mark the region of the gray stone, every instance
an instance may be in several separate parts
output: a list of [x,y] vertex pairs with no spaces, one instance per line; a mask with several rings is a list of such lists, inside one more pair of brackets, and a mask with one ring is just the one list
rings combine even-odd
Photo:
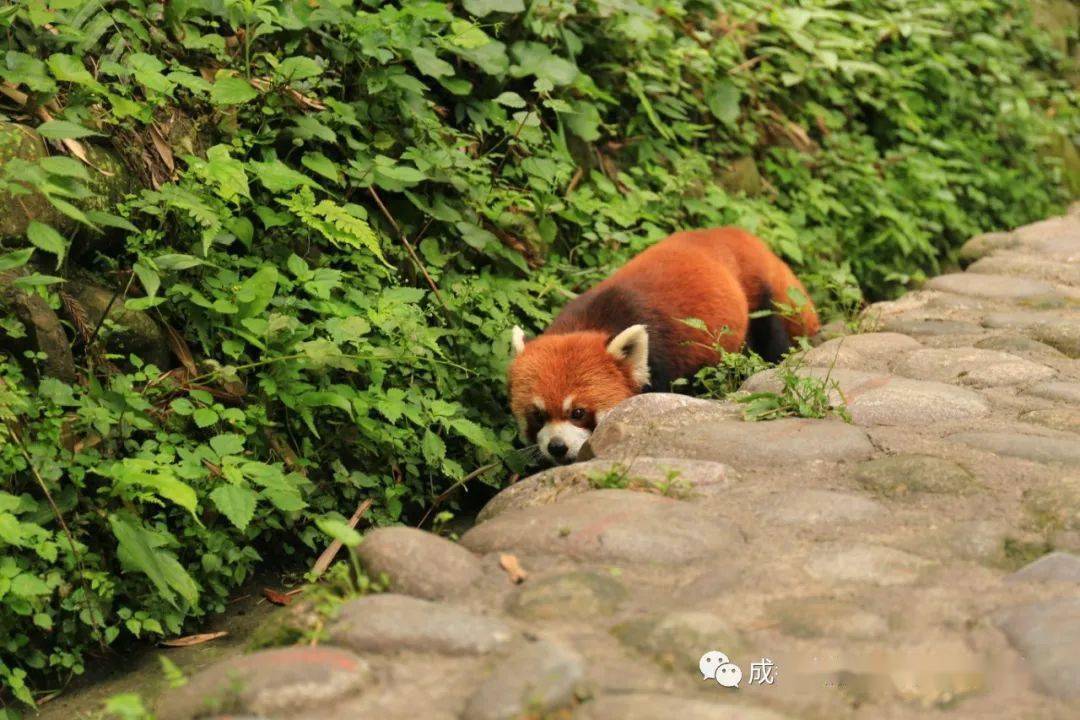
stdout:
[[611,615],[627,597],[627,592],[623,585],[609,575],[582,571],[577,571],[537,579],[533,578],[517,590],[508,603],[508,611],[515,616],[531,620],[544,620],[576,619]]
[[861,582],[887,586],[913,583],[922,571],[931,565],[929,561],[906,552],[889,547],[865,544],[845,545],[836,544],[829,546],[817,546],[806,564],[806,571],[816,579],[828,582]]
[[995,335],[975,342],[974,346],[981,349],[994,350],[1015,354],[1027,354],[1052,358],[1060,358],[1065,356],[1055,348],[1023,335],[1007,334],[1005,335]]
[[969,432],[952,435],[949,439],[956,442],[960,442],[975,448],[996,454],[1045,463],[1059,463],[1071,465],[1080,465],[1080,444],[1074,439],[1023,434],[1012,432]]
[[804,638],[832,638],[843,637],[856,640],[870,640],[884,637],[889,631],[888,622],[880,616],[864,609],[852,602],[828,597],[792,597],[774,601],[768,604],[769,615],[777,621],[782,632],[793,637]]
[[959,522],[949,527],[946,531],[947,549],[961,558],[993,566],[1000,565],[1006,561],[1005,544],[1010,534],[1010,528],[1008,524],[998,520],[972,520]]
[[1080,477],[1066,476],[1054,482],[1033,487],[1024,492],[1023,498],[1025,506],[1034,517],[1038,525],[1049,530],[1080,531]]
[[968,268],[968,272],[1020,276],[1065,285],[1080,286],[1080,266],[1057,262],[1022,253],[1011,252],[997,254],[991,257],[980,259]]
[[1019,419],[1024,422],[1035,423],[1052,429],[1069,432],[1080,433],[1080,408],[1066,407],[1053,407],[1055,408],[1039,409],[1027,412],[1021,415]]
[[1080,699],[1080,664],[1077,660],[1077,650],[1080,646],[1080,597],[1072,597],[1018,607],[1005,615],[999,623],[1009,640],[1025,659],[1035,678],[1037,684],[1044,693],[1063,699]]
[[852,493],[824,490],[802,490],[786,494],[779,503],[770,497],[765,515],[766,521],[784,524],[805,524],[809,525],[867,521],[882,516],[886,511],[879,502]]
[[899,317],[887,319],[882,325],[880,329],[893,333],[917,336],[935,336],[979,334],[983,330],[980,326],[973,323],[955,320],[932,318],[922,318],[918,319]]
[[675,497],[700,496],[719,494],[735,482],[729,467],[718,462],[662,457],[636,457],[624,462],[608,459],[597,459],[550,468],[506,488],[489,501],[477,516],[477,522],[483,522],[505,511],[552,503],[594,489],[611,486],[613,482],[626,489],[658,493]]
[[675,612],[667,614],[636,619],[619,624],[612,629],[612,633],[624,644],[650,656],[663,667],[680,672],[697,673],[701,655],[708,650],[720,648],[729,655],[740,652],[744,644],[736,631],[725,621],[713,614],[704,612]]
[[733,525],[695,505],[654,495],[624,490],[598,490],[581,494],[554,505],[532,507],[506,512],[469,530],[462,538],[462,545],[476,552],[509,552],[523,554],[555,554],[583,560],[675,564],[712,556],[716,553],[729,553],[742,544],[741,534]]
[[505,647],[514,637],[514,630],[502,620],[471,613],[463,609],[401,595],[382,594],[362,597],[345,603],[327,632],[330,642],[360,652],[390,653],[402,650],[451,654],[483,654]]
[[860,370],[887,371],[894,360],[904,353],[923,348],[920,343],[907,335],[887,332],[846,336],[831,340],[805,353],[802,358],[802,362],[811,366],[844,368]]
[[[603,695],[580,706],[574,716],[574,720],[657,720],[663,718],[677,718],[681,720],[787,720],[788,716],[767,709],[741,704],[648,693]],[[716,687],[711,687],[719,692],[727,689]]]
[[982,320],[982,324],[985,328],[994,329],[1005,329],[1030,334],[1031,330],[1039,325],[1060,322],[1063,318],[1062,311],[1042,310],[995,312],[986,314]]
[[960,494],[972,490],[974,478],[966,469],[952,462],[932,456],[913,454],[903,454],[873,459],[859,464],[855,471],[855,478],[863,487],[889,497],[903,496],[912,493],[941,493]]
[[924,285],[928,289],[995,299],[1018,299],[1041,295],[1048,295],[1055,292],[1054,285],[1045,282],[1003,275],[986,275],[968,272],[943,275],[933,278]]
[[[974,418],[990,414],[990,405],[981,395],[971,390],[937,382],[915,380],[889,375],[848,370],[810,367],[798,369],[798,374],[817,378],[827,385],[834,406],[845,405],[854,423],[858,425],[898,425],[913,424],[924,425],[929,423]],[[778,392],[782,387],[775,370],[769,370],[751,377],[741,388],[753,392],[767,391]]]
[[1050,322],[1037,325],[1031,330],[1035,339],[1053,347],[1069,357],[1074,358],[1080,358],[1080,320],[1074,320],[1069,321],[1061,320],[1057,322]]
[[157,703],[156,716],[161,720],[189,720],[219,713],[247,713],[279,717],[291,717],[303,708],[317,704],[330,703],[360,692],[371,680],[371,671],[366,662],[352,653],[339,648],[298,646],[260,651],[250,655],[233,657],[214,664],[190,677],[185,685],[166,691]]
[[544,640],[522,644],[507,657],[500,660],[489,675],[470,698],[462,716],[463,720],[515,720],[529,716],[543,717],[572,703],[576,691],[584,676],[584,661],[576,652],[565,646]]
[[1006,580],[1012,582],[1059,582],[1080,584],[1080,556],[1064,552],[1052,552],[1041,557],[1008,576]]
[[472,585],[482,574],[480,562],[474,555],[452,542],[431,533],[408,527],[387,527],[374,530],[365,535],[357,553],[367,573],[376,578],[383,574],[388,577],[390,589],[395,592],[427,599],[439,599],[459,594]]
[[1023,245],[1038,252],[1042,255],[1070,262],[1080,261],[1080,220],[1074,216],[1063,216],[1049,219],[1018,228],[1014,231]]
[[955,383],[980,387],[1004,386],[1030,383],[1049,379],[1057,374],[1054,369],[1004,352],[973,348],[927,348],[908,353],[893,366],[897,374],[916,379]]
[[590,454],[598,457],[630,460],[641,456],[676,456],[691,459],[723,462],[738,468],[742,466],[754,467],[813,460],[860,460],[870,455],[873,449],[864,431],[839,421],[784,418],[776,421],[750,423],[737,420],[741,413],[740,405],[706,402],[674,409],[655,419],[643,417],[632,409],[645,394],[624,402],[613,411],[612,416],[625,406],[631,406],[618,418],[607,418],[596,430],[586,445]]
[[1014,248],[1019,245],[1019,238],[1011,232],[989,232],[974,236],[965,242],[961,247],[958,254],[961,261],[966,262],[971,262],[987,256],[998,251]]
[[1060,381],[1051,381],[1037,384],[1026,389],[1025,393],[1049,400],[1080,405],[1080,382]]

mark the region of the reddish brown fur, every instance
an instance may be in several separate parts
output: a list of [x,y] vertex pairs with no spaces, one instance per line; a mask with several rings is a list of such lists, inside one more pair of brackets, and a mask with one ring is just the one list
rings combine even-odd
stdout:
[[[815,334],[820,324],[807,292],[785,263],[773,254],[761,240],[741,229],[731,227],[675,233],[644,251],[587,293],[592,295],[612,287],[627,288],[643,299],[649,306],[674,319],[697,318],[707,325],[709,334],[676,321],[667,351],[673,376],[684,377],[720,359],[712,347],[716,341],[728,352],[740,351],[746,339],[749,317],[767,285],[776,303],[798,307],[805,300],[798,317],[783,319],[790,336]],[[535,398],[542,399],[549,418],[563,419],[563,398],[574,394],[575,405],[600,413],[641,390],[631,379],[627,368],[618,365],[605,349],[611,334],[593,330],[588,317],[577,317],[569,306],[558,320],[558,334],[549,332],[529,342],[509,368],[512,412],[520,419],[532,406]],[[795,287],[802,296],[797,300],[788,294]]]

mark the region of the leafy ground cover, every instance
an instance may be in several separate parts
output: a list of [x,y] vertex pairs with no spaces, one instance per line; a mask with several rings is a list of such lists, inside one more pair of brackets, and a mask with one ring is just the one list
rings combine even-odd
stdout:
[[0,274],[0,671],[4,699],[29,704],[117,644],[171,635],[224,605],[231,591],[260,564],[310,556],[326,542],[325,528],[370,498],[376,523],[419,517],[446,489],[488,466],[475,482],[498,483],[523,468],[501,390],[511,324],[540,328],[564,299],[655,239],[680,227],[739,224],[758,232],[793,264],[827,314],[839,314],[917,282],[971,233],[1016,225],[1049,213],[1064,202],[1078,124],[1077,94],[1068,82],[1070,41],[1045,37],[1020,0],[802,0],[785,4],[758,0],[467,0],[451,4],[414,0],[183,0],[179,2],[20,0],[0,8],[7,49],[0,64],[0,191],[3,208]]

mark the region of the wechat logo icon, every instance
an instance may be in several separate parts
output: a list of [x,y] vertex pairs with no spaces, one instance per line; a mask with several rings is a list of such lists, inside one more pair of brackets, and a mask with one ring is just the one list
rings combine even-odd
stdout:
[[699,668],[704,679],[711,679],[716,681],[722,686],[726,687],[737,688],[742,679],[742,671],[738,666],[730,662],[728,656],[721,652],[713,650],[705,653],[699,661]]

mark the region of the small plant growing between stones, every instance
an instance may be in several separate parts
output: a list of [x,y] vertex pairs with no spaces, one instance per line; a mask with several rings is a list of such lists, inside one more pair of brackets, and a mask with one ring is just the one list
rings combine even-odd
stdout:
[[667,472],[664,481],[652,481],[642,478],[636,478],[630,474],[630,467],[620,464],[614,464],[606,472],[591,474],[588,479],[590,486],[594,489],[632,489],[655,493],[668,497],[683,498],[689,495],[691,487],[688,481],[679,477],[680,471],[672,469]]

